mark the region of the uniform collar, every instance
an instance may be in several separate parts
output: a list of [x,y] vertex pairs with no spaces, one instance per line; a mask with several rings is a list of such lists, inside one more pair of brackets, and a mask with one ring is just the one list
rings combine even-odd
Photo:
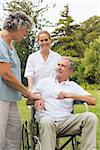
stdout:
[[[49,54],[52,54],[53,52],[50,48],[49,50]],[[41,48],[39,51],[40,54],[41,50]]]

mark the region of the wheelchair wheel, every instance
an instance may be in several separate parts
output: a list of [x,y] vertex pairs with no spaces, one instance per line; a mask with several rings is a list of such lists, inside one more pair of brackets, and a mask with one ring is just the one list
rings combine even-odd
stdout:
[[38,125],[35,121],[31,121],[29,122],[30,132],[30,136],[31,146],[31,150],[41,150],[41,144],[39,140],[38,126]]
[[80,142],[79,137],[76,136],[72,141],[72,149],[75,150],[80,150]]
[[41,144],[39,143],[37,143],[35,149],[36,150],[41,150]]
[[31,150],[41,150],[41,144],[37,136],[35,136],[33,140],[32,138],[31,145]]
[[28,126],[28,122],[26,120],[22,127],[22,146],[23,150],[29,150],[30,148],[29,143],[29,139]]

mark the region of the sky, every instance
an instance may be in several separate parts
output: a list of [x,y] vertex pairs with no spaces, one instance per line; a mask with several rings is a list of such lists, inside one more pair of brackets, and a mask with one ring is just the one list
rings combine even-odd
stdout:
[[[47,19],[54,23],[56,23],[60,17],[60,12],[64,10],[64,5],[68,4],[69,6],[69,15],[71,15],[74,20],[75,23],[80,23],[95,15],[100,16],[100,0],[43,0],[45,1],[44,4],[47,3],[45,4],[49,4],[50,9],[49,9],[48,13],[45,14],[46,18],[49,18]],[[53,9],[52,5],[56,4],[54,8]],[[50,30],[52,30],[51,28]]]
[[[57,22],[60,17],[60,12],[64,10],[64,7],[67,3],[69,6],[69,15],[71,15],[75,22],[76,23],[80,23],[95,15],[100,16],[100,0],[44,0],[44,1],[41,5],[41,6],[45,6],[47,5],[49,6],[49,10],[44,15],[48,20],[54,24],[57,23]],[[49,29],[47,30],[51,31],[54,29],[45,27],[44,29]],[[0,3],[4,2],[4,0],[0,0]],[[1,12],[3,15],[3,11],[1,8]],[[34,1],[38,1],[40,0],[36,0]],[[52,6],[56,5],[55,6],[55,7]],[[2,21],[1,17],[0,18]]]

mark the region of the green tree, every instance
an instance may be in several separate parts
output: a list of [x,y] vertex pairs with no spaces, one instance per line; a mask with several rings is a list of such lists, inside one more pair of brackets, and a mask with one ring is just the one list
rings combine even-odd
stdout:
[[100,36],[99,38],[90,43],[88,48],[86,48],[84,55],[83,63],[85,68],[85,72],[84,72],[86,80],[91,84],[92,83],[100,83]]
[[61,20],[60,18],[57,24],[57,28],[55,28],[54,32],[52,34],[54,38],[54,43],[53,47],[54,51],[55,51],[61,54],[62,55],[64,55],[76,57],[81,57],[83,56],[83,52],[82,52],[85,46],[82,40],[80,40],[80,25],[76,24],[74,24],[74,20],[72,18],[69,14],[69,9],[68,5],[66,6],[64,6],[64,11],[61,12]]
[[91,17],[82,23],[81,24],[81,34],[82,40],[83,40],[85,44],[89,45],[89,43],[94,41],[95,39],[99,37],[100,33],[100,16],[94,16],[92,17]]

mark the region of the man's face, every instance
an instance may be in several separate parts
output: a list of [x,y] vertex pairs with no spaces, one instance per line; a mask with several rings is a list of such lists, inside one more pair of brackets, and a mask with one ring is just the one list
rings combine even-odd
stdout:
[[60,80],[62,77],[63,81],[67,79],[68,77],[69,79],[69,77],[72,72],[73,71],[69,68],[70,62],[69,60],[61,59],[58,63],[56,69],[56,74],[59,79],[60,76]]

